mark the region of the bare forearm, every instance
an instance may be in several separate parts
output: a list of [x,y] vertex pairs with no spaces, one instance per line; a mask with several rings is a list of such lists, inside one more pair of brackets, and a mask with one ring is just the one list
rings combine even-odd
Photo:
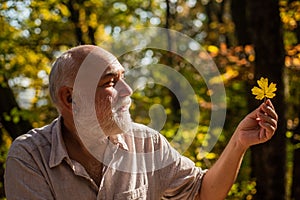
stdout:
[[205,200],[207,199],[212,200],[221,200],[225,199],[237,176],[244,154],[249,147],[253,145],[259,144],[267,141],[271,139],[274,134],[277,127],[278,116],[270,100],[263,103],[256,109],[247,115],[239,124],[236,130],[224,151],[218,160],[210,170],[204,176],[198,199]]
[[214,200],[221,200],[225,199],[234,182],[236,179],[246,149],[240,145],[233,136],[230,141],[218,160],[206,174],[203,180],[200,193],[200,199],[205,200],[205,199]]

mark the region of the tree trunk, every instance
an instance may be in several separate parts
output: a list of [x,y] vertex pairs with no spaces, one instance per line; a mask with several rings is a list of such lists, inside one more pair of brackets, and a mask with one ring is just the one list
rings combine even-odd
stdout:
[[[3,183],[4,183],[4,170],[5,160],[2,160],[1,158],[0,164],[1,168],[0,166],[0,182]],[[0,190],[0,199],[4,199],[5,195],[5,193],[3,185],[1,185]],[[2,147],[3,143],[2,133],[3,134],[1,127],[0,125],[0,143]]]
[[[292,177],[293,177],[292,183],[291,194],[291,199],[294,200],[300,200],[300,148],[296,148],[296,146],[293,153],[293,173]],[[300,125],[299,123],[295,130],[293,130],[293,141],[292,141],[294,145],[299,145],[300,141]],[[300,118],[300,114],[299,112],[299,116]]]
[[299,171],[300,165],[300,149],[298,148],[294,150],[293,155],[294,156],[293,163],[293,180],[292,184],[291,199],[294,200],[300,200],[300,169]]
[[[284,95],[283,75],[284,63],[284,49],[278,1],[272,0],[248,0],[249,20],[249,24],[256,55],[255,64],[255,81],[261,77],[267,77],[269,81],[277,84],[276,97],[272,101],[279,117],[278,124],[278,128],[275,134],[271,140],[264,144],[254,146],[251,148],[252,156],[252,174],[256,179],[256,184],[257,192],[254,199],[263,200],[281,200],[285,199],[285,183],[286,161],[286,140],[285,135],[286,129]],[[255,100],[252,95],[253,100],[249,101],[249,106],[251,110],[257,106],[259,102]]]
[[67,4],[66,5],[68,8],[71,14],[70,17],[71,22],[74,24],[75,32],[76,37],[78,44],[82,45],[86,44],[85,43],[83,39],[83,35],[80,24],[79,19],[79,3],[82,1],[77,2],[72,0],[69,0]]
[[243,45],[243,46],[251,43],[250,39],[249,38],[249,29],[247,19],[247,15],[246,10],[247,12],[246,5],[246,1],[248,0],[232,0],[231,3],[231,11],[232,19],[235,25],[235,33],[238,41],[238,45]]
[[[174,14],[172,14],[171,9],[171,4],[170,0],[166,0],[166,21],[165,28],[167,29],[166,34],[167,32],[166,38],[167,36],[168,46],[168,52],[166,52],[166,65],[171,67],[175,67],[176,63],[173,61],[175,55],[173,55],[172,50],[173,50],[172,45],[173,42],[171,36],[169,32],[169,30],[172,26],[172,22],[174,22]],[[175,94],[171,91],[169,91],[169,95],[171,96],[171,101],[173,116],[174,116],[173,121],[175,123],[180,123],[181,116],[180,109],[180,104]],[[174,86],[172,87],[176,88],[178,88],[180,87]],[[178,84],[174,82],[173,84]]]

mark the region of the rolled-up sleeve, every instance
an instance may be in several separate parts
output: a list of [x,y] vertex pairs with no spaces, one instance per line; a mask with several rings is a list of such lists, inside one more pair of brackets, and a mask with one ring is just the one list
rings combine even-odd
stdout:
[[201,167],[196,167],[194,162],[188,158],[179,154],[175,149],[171,147],[169,142],[162,136],[160,136],[160,141],[159,143],[162,154],[160,158],[161,158],[162,165],[163,167],[158,171],[160,183],[157,183],[161,186],[162,194],[163,199],[182,200],[193,200],[199,193],[203,177],[207,171],[200,168]]
[[194,162],[187,158],[182,155],[176,162],[164,168],[161,174],[161,178],[165,183],[166,188],[162,198],[167,199],[176,199],[180,200],[189,199],[194,199],[198,193],[200,189],[203,177],[207,170],[203,170],[200,168],[195,166]]

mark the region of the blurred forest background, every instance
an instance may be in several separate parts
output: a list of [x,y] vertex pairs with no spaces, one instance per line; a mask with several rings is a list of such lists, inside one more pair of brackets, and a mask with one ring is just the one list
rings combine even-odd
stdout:
[[[294,0],[131,0],[110,1],[96,0],[50,0],[46,1],[30,0],[10,0],[0,2],[0,122],[1,146],[0,163],[0,198],[5,199],[3,176],[7,151],[13,139],[34,127],[40,127],[51,121],[58,115],[48,96],[48,77],[52,61],[68,48],[81,44],[100,44],[118,37],[123,31],[141,27],[161,27],[175,30],[187,35],[201,44],[214,60],[219,70],[226,89],[226,117],[225,126],[218,130],[223,132],[213,150],[202,159],[199,150],[209,126],[211,109],[211,97],[217,94],[207,88],[200,74],[182,58],[168,52],[145,49],[137,55],[128,55],[119,59],[126,66],[140,62],[146,57],[151,63],[162,63],[172,67],[185,76],[196,92],[201,114],[199,128],[197,135],[185,154],[199,166],[205,168],[211,166],[219,156],[238,123],[247,113],[261,103],[251,93],[251,89],[262,76],[277,84],[276,96],[272,100],[279,115],[279,127],[275,136],[268,143],[251,148],[246,155],[237,181],[229,193],[227,199],[290,200],[300,199],[300,84],[300,1]],[[180,124],[180,107],[173,94],[164,86],[154,85],[136,91],[133,96],[132,114],[134,121],[150,124],[149,109],[153,104],[163,105],[168,118],[161,133],[171,140]],[[167,41],[171,44],[177,41]]]

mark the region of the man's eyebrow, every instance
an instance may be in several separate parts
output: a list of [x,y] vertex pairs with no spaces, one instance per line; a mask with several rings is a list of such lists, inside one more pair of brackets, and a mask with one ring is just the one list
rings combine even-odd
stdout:
[[[115,76],[118,76],[119,75],[119,71],[109,71],[105,73],[102,77],[103,78]],[[123,71],[122,69],[121,74],[124,75],[125,73],[124,69]]]

